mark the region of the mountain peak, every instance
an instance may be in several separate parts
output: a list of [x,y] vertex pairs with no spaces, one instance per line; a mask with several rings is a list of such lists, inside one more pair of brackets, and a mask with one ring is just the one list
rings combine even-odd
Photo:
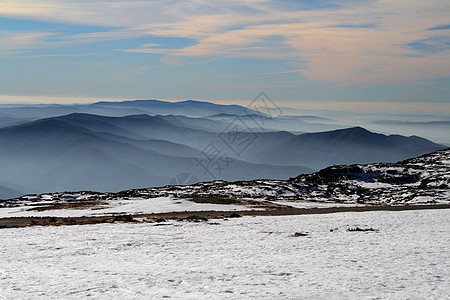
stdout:
[[334,130],[337,132],[341,131],[342,132],[351,132],[368,133],[372,133],[372,134],[374,133],[360,126],[354,126],[356,127],[352,127],[343,129]]

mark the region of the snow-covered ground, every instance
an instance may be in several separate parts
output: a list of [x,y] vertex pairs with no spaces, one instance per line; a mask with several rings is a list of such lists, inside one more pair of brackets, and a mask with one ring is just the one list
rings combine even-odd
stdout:
[[[265,210],[262,208],[258,208],[247,205],[220,204],[204,203],[196,203],[187,199],[175,198],[170,196],[168,197],[162,197],[143,199],[121,199],[108,201],[108,204],[82,209],[51,209],[42,211],[32,210],[40,205],[48,205],[56,202],[51,200],[26,203],[27,205],[12,207],[0,207],[0,218],[19,217],[70,217],[97,216],[121,214],[146,214],[172,212],[180,212],[187,211],[191,212],[200,211],[233,211],[256,210]],[[271,203],[287,207],[300,208],[348,207],[363,206],[364,205],[327,202],[284,201],[271,201]]]
[[[174,221],[165,226],[157,226],[153,223],[100,224],[96,225],[0,229],[0,299],[76,299],[90,297],[96,299],[158,299],[163,298],[186,299],[244,299],[249,298],[288,299],[445,299],[450,293],[450,210],[442,209],[393,212],[385,211],[357,213],[353,212],[329,214],[274,217],[251,217],[195,223]],[[379,231],[347,231],[347,227],[372,228]],[[307,236],[293,237],[296,232],[308,233]]]
[[176,199],[172,197],[156,197],[158,198],[140,199],[123,199],[111,201],[106,205],[82,209],[55,209],[40,211],[30,209],[40,204],[56,203],[52,200],[27,203],[35,206],[0,207],[0,218],[15,217],[41,217],[45,216],[56,217],[71,217],[92,216],[122,214],[145,214],[169,212],[192,211],[227,211],[250,210],[253,208],[241,205],[225,205],[205,203],[197,203],[184,199]]

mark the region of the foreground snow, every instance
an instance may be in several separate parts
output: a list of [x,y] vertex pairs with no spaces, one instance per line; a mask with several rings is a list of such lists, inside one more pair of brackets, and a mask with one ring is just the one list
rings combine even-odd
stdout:
[[[450,242],[450,210],[443,209],[394,212],[387,211],[280,217],[248,217],[199,223],[173,222],[166,226],[151,224],[105,224],[97,225],[0,229],[0,299],[75,299],[89,297],[104,299],[119,298],[127,299],[172,297],[178,299],[270,298],[323,299],[362,299],[385,298],[442,299],[450,294],[450,263],[448,246]],[[379,230],[363,232],[346,230],[349,226]],[[297,232],[309,233],[307,236],[292,237]]]

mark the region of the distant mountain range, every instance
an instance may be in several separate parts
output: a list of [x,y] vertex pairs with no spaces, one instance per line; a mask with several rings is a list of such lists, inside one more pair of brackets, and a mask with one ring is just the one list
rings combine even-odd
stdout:
[[410,126],[419,126],[440,127],[447,127],[447,129],[450,125],[450,121],[438,121],[418,122],[405,121],[387,120],[382,120],[380,121],[375,121],[371,123],[376,124],[385,124],[389,125]]
[[155,115],[180,115],[194,117],[200,117],[218,114],[245,115],[249,114],[256,115],[260,115],[261,113],[239,105],[224,105],[201,101],[187,100],[185,101],[173,102],[154,100],[136,100],[132,101],[112,102],[98,102],[90,104],[59,105],[53,104],[27,105],[6,105],[0,106],[0,117],[21,118],[29,119],[33,118],[37,119],[41,118],[59,116],[74,113],[83,113],[110,116],[120,116],[144,114]]
[[[116,191],[132,188],[166,185],[180,174],[189,174],[191,180],[201,181],[217,179],[230,180],[248,180],[257,178],[284,179],[317,170],[335,164],[393,162],[445,148],[420,137],[378,134],[356,127],[320,132],[299,134],[267,128],[266,124],[296,120],[294,116],[275,119],[237,105],[228,106],[194,101],[171,103],[153,100],[148,101],[102,102],[89,105],[67,106],[1,107],[0,120],[21,119],[23,123],[0,128],[0,198],[10,198],[25,193],[38,193],[52,191],[77,190]],[[306,121],[324,122],[317,126],[329,126],[333,120],[299,116],[298,132],[303,124],[312,125]],[[102,111],[105,115],[75,112],[81,109]],[[139,114],[120,116],[112,115],[137,110]],[[59,112],[70,112],[65,115],[45,117]],[[184,110],[192,116],[174,115]],[[148,115],[146,109],[163,114]],[[40,119],[31,121],[27,119],[36,117]]]
[[400,120],[379,120],[371,122],[367,126],[376,130],[395,132],[401,134],[406,134],[413,133],[419,136],[426,137],[429,139],[440,142],[440,143],[450,145],[450,117],[447,117],[447,121],[445,118],[441,118],[441,120],[421,121],[412,118],[408,121]]
[[265,148],[256,155],[257,159],[251,161],[256,162],[263,161],[268,159],[275,164],[283,165],[300,164],[316,170],[335,164],[365,163],[382,162],[393,162],[401,160],[407,157],[412,157],[444,148],[444,146],[435,144],[425,139],[416,136],[406,137],[398,135],[386,135],[374,133],[360,127],[351,128],[318,133],[309,133],[298,135],[283,143],[278,144]]

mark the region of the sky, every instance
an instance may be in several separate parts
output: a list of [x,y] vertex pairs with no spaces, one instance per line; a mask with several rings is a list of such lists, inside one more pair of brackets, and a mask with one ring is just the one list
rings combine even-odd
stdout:
[[0,102],[84,103],[100,100],[149,99],[183,100],[188,99],[204,100],[222,103],[250,101],[262,91],[283,105],[300,106],[307,103],[338,105],[342,103],[367,103],[369,107],[391,107],[393,103],[401,103],[395,107],[433,107],[450,111],[450,2],[446,0],[335,0],[310,1],[276,0],[220,1],[210,0],[179,1],[175,0],[134,1],[0,0]]

